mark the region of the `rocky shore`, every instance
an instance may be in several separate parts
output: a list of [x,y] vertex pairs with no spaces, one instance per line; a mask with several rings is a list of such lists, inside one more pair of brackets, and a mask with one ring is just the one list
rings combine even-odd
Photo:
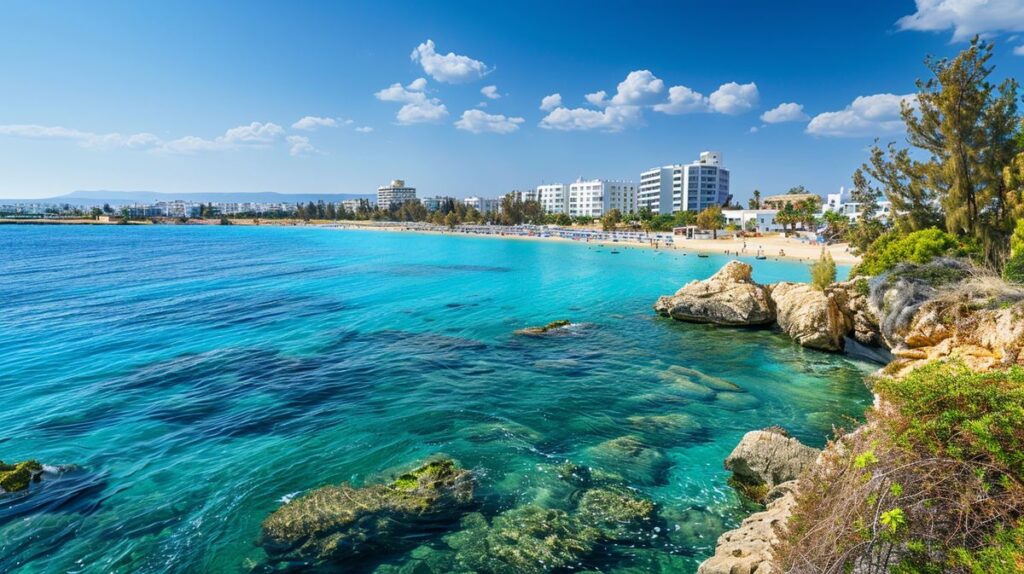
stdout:
[[[659,314],[682,321],[730,326],[755,326],[772,325],[804,347],[840,353],[849,341],[890,351],[893,359],[879,371],[879,376],[901,377],[918,367],[937,360],[953,359],[977,373],[1024,363],[1024,291],[978,273],[969,264],[953,259],[938,259],[924,265],[901,264],[888,273],[874,278],[859,277],[818,290],[807,284],[787,283],[760,285],[752,281],[750,265],[733,260],[708,280],[691,282],[671,296],[662,296],[653,307]],[[789,519],[796,506],[802,478],[822,464],[823,457],[839,455],[806,447],[777,428],[749,432],[725,461],[725,467],[733,472],[730,482],[746,498],[767,506],[744,520],[740,527],[719,537],[715,555],[700,565],[699,574],[762,574],[778,571],[773,555],[787,532]],[[842,440],[834,442],[830,448],[841,448]]]

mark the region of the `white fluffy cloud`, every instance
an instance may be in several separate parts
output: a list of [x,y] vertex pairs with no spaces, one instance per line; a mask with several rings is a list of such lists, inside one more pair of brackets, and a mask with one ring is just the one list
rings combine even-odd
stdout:
[[370,133],[374,131],[374,128],[369,126],[361,126],[355,128],[355,131],[361,133]]
[[275,141],[285,131],[282,127],[273,123],[252,122],[248,125],[239,126],[226,131],[224,135],[213,139],[207,139],[196,136],[187,136],[167,142],[161,146],[161,150],[176,153],[193,153],[203,151],[217,151],[233,149],[248,146],[265,146]]
[[562,98],[559,93],[555,93],[544,97],[541,101],[540,109],[544,111],[550,111],[561,106],[562,106]]
[[481,133],[490,133],[507,134],[517,131],[519,127],[525,120],[520,117],[507,117],[503,115],[488,114],[480,110],[473,109],[464,111],[460,119],[455,122],[456,128],[478,134]]
[[429,39],[412,50],[410,58],[421,65],[425,73],[440,82],[451,83],[465,83],[482,77],[491,72],[483,62],[469,57],[451,52],[445,55],[437,54],[434,42]]
[[798,121],[806,121],[810,117],[804,112],[803,105],[795,103],[782,103],[776,107],[763,113],[759,118],[763,121],[770,124]]
[[553,130],[572,131],[598,130],[616,132],[640,123],[642,116],[640,106],[608,106],[602,110],[595,110],[583,108],[576,108],[570,109],[563,107],[554,108],[541,122],[540,127]]
[[306,131],[313,131],[321,127],[335,127],[339,125],[337,119],[326,117],[306,116],[292,124],[291,128]]
[[599,90],[599,91],[592,93],[585,94],[585,100],[589,103],[596,106],[602,106],[607,104],[606,97],[607,99],[607,92],[603,90]]
[[308,153],[312,153],[316,151],[314,147],[310,142],[309,138],[305,136],[289,135],[286,139],[289,146],[289,152],[291,156],[298,156]]
[[664,82],[648,70],[631,71],[624,80],[618,84],[616,94],[610,102],[614,105],[633,105],[643,103],[651,97],[660,93],[664,88]]
[[404,104],[395,116],[400,124],[410,124],[440,121],[448,116],[447,108],[439,99],[428,97],[424,90],[426,86],[426,80],[421,77],[404,87],[399,83],[395,83],[388,87],[377,92],[375,95],[380,101],[399,102]]
[[709,98],[709,104],[712,110],[725,114],[734,115],[740,114],[751,110],[757,106],[759,101],[759,92],[755,83],[741,84],[730,82],[720,86],[718,90],[712,93]]
[[676,115],[688,113],[708,111],[708,99],[701,94],[685,86],[674,86],[669,89],[669,97],[667,102],[654,105],[653,110],[671,115]]
[[820,136],[843,137],[869,137],[896,134],[904,131],[904,124],[900,116],[901,106],[904,102],[914,106],[916,99],[914,94],[900,95],[886,93],[858,97],[842,111],[820,113],[811,120],[806,129],[807,133]]
[[490,99],[498,99],[502,97],[495,85],[489,85],[481,88],[480,92],[486,97]]
[[1002,32],[1017,32],[1024,31],[1024,3],[1019,0],[916,0],[916,12],[898,19],[897,24],[901,30],[930,31],[942,31],[953,28],[953,41],[963,41],[976,34],[990,35]]

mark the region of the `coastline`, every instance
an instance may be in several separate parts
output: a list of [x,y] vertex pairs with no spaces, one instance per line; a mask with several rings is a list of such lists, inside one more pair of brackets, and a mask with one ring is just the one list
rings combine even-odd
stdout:
[[[754,257],[759,247],[763,249],[768,260],[804,262],[810,264],[819,258],[822,247],[792,238],[773,235],[764,237],[748,238],[743,252],[744,240],[739,238],[725,238],[714,240],[686,239],[676,239],[679,243],[668,245],[662,244],[656,247],[645,241],[596,239],[589,242],[601,246],[620,245],[630,248],[677,251],[698,254],[730,255],[747,258]],[[478,233],[462,228],[447,231],[412,227],[399,224],[381,225],[376,222],[346,222],[342,224],[310,224],[325,228],[370,231],[378,231],[440,235],[459,235],[495,239],[587,243],[585,240],[554,236],[529,235],[508,233]],[[860,257],[847,251],[847,243],[826,246],[837,265],[851,266],[860,263]]]

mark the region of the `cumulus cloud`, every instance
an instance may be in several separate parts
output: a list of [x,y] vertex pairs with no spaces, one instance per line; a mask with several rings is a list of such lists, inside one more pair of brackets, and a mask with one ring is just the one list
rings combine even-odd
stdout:
[[160,150],[175,153],[193,153],[203,151],[217,151],[233,149],[248,146],[265,146],[275,141],[285,131],[282,127],[273,123],[252,122],[252,123],[227,130],[224,135],[213,139],[207,139],[196,136],[187,136],[167,142],[161,146]]
[[708,111],[708,99],[698,92],[684,86],[674,86],[669,89],[669,97],[667,102],[654,105],[653,110],[671,115],[676,115],[688,113]]
[[624,80],[618,84],[616,94],[610,102],[614,105],[633,105],[642,103],[650,97],[659,94],[664,88],[664,82],[655,76],[648,70],[631,71]]
[[740,114],[751,110],[757,106],[759,101],[759,92],[755,83],[741,84],[733,82],[720,85],[720,88],[711,94],[708,101],[711,109],[720,113],[732,115]]
[[481,88],[480,92],[486,97],[490,99],[498,99],[502,97],[495,85],[489,85]]
[[289,152],[291,156],[298,156],[308,153],[312,153],[316,151],[314,147],[310,142],[309,138],[305,136],[290,135],[285,139],[289,145]]
[[[339,125],[338,121],[333,118],[326,117],[306,116],[292,124],[291,128],[306,131],[314,131],[321,127],[336,127]],[[349,121],[345,123],[351,123]]]
[[904,124],[900,116],[902,104],[916,105],[916,98],[914,94],[900,95],[886,93],[858,97],[842,111],[820,113],[814,117],[807,126],[806,132],[813,135],[836,137],[869,137],[896,134],[904,131]]
[[355,131],[361,133],[369,133],[374,131],[374,128],[369,126],[362,126],[355,128]]
[[519,127],[525,120],[520,117],[507,117],[503,115],[492,114],[488,114],[480,110],[473,109],[464,111],[460,119],[455,122],[456,128],[478,134],[481,133],[490,133],[507,134],[517,131]]
[[403,87],[400,83],[396,83],[375,93],[375,97],[382,101],[399,102],[404,104],[397,113],[396,117],[399,123],[406,124],[433,122],[439,121],[448,116],[447,108],[439,99],[430,97],[423,91],[426,86],[426,79],[419,78],[408,85]]
[[897,24],[901,30],[929,31],[938,32],[953,29],[952,41],[964,41],[977,34],[984,35],[991,35],[1002,32],[1015,32],[1024,31],[1024,4],[1019,0],[916,0],[916,12],[898,19]]
[[541,101],[540,109],[544,111],[549,111],[562,106],[562,97],[558,92],[544,97]]
[[617,132],[631,126],[639,124],[642,118],[640,106],[608,106],[602,110],[597,110],[582,108],[569,109],[564,107],[555,108],[540,123],[541,128],[566,131],[603,130],[601,131]]
[[763,121],[770,124],[797,121],[806,121],[810,117],[804,112],[803,105],[795,103],[782,103],[776,107],[763,113],[759,118]]
[[607,99],[607,91],[601,90],[593,93],[585,94],[585,100],[589,103],[596,106],[602,106],[607,104],[606,97]]
[[491,71],[483,62],[463,55],[458,55],[452,52],[445,55],[437,54],[434,42],[429,39],[425,42],[420,44],[412,51],[410,58],[421,65],[425,73],[440,82],[449,83],[462,83],[481,78]]

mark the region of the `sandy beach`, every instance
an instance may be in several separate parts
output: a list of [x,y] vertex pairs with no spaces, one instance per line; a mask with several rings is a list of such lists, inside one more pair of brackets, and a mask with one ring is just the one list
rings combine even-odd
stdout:
[[[678,250],[696,253],[721,254],[737,254],[741,256],[755,256],[760,248],[767,258],[773,260],[792,260],[810,263],[819,257],[823,246],[795,237],[784,237],[780,234],[769,234],[758,237],[736,238],[722,238],[714,240],[686,239],[675,237],[672,245],[660,244],[657,248],[645,241],[618,241],[613,244],[640,248]],[[379,222],[365,221],[347,221],[340,225],[331,224],[330,227],[394,232],[463,235],[486,238],[536,241],[581,242],[585,241],[553,236],[547,237],[507,233],[479,233],[460,228],[442,231],[404,226],[392,223],[383,225]],[[846,243],[825,246],[838,265],[854,265],[860,262],[860,257],[851,253]],[[601,245],[614,243],[606,240],[591,240],[590,243]],[[583,230],[596,230],[591,228],[579,228]]]

